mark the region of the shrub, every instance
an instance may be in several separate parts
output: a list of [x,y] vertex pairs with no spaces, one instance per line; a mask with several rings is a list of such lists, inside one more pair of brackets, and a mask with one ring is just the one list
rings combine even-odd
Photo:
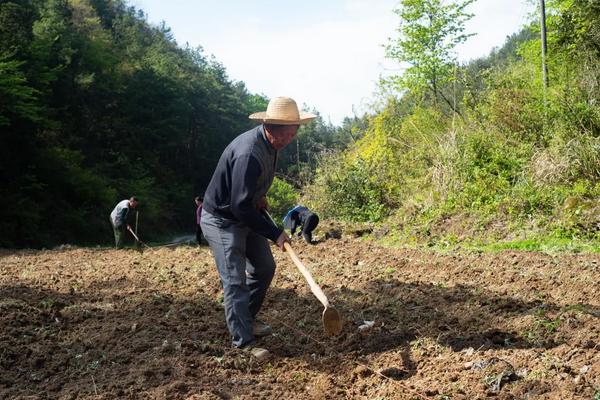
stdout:
[[363,159],[357,158],[350,160],[338,155],[330,155],[322,160],[314,183],[307,188],[307,197],[310,201],[310,207],[316,210],[325,217],[358,222],[374,222],[379,221],[387,215],[388,209],[385,203],[385,187],[377,171]]
[[280,221],[287,212],[290,209],[296,205],[300,196],[298,192],[289,183],[282,179],[275,177],[271,187],[267,195],[267,199],[269,204],[269,208],[271,215],[275,221]]

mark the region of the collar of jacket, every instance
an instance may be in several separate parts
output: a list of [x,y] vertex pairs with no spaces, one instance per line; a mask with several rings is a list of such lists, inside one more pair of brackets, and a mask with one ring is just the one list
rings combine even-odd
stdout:
[[264,124],[262,124],[258,126],[257,129],[265,143],[266,143],[268,150],[272,153],[276,153],[277,151],[271,144],[267,138],[265,129],[264,128]]

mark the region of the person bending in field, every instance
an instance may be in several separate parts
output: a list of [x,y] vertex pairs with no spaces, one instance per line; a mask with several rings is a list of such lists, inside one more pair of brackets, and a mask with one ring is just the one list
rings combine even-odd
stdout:
[[319,216],[306,207],[299,205],[288,211],[283,220],[283,227],[291,230],[291,235],[294,235],[299,227],[298,236],[302,236],[306,243],[312,244],[312,233],[319,223]]
[[124,235],[126,230],[131,228],[127,221],[128,214],[131,208],[135,209],[138,204],[138,199],[133,195],[129,200],[126,199],[119,202],[112,211],[110,215],[110,221],[113,228],[115,243],[115,247],[119,249],[123,248]]
[[278,152],[292,141],[301,125],[315,119],[315,115],[299,111],[295,101],[291,98],[280,97],[270,100],[266,111],[250,115],[250,119],[259,120],[261,124],[235,138],[223,152],[204,195],[201,223],[202,231],[212,250],[224,292],[225,317],[234,347],[246,349],[259,361],[269,358],[269,350],[257,346],[255,338],[271,334],[271,328],[256,319],[275,272],[275,263],[268,241],[269,239],[284,251],[284,242],[291,242],[286,233],[266,219],[263,213],[267,208],[266,194],[274,179]]

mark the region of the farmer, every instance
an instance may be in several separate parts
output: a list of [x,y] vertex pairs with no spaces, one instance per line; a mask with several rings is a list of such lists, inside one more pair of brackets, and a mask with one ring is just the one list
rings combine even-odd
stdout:
[[295,235],[296,229],[300,228],[298,236],[302,235],[303,239],[309,244],[312,244],[312,233],[319,223],[319,216],[306,207],[298,205],[289,211],[283,220],[283,227],[291,230],[291,235]]
[[315,118],[313,114],[299,112],[296,102],[290,98],[278,97],[270,101],[266,111],[250,115],[250,119],[260,121],[261,124],[235,138],[224,150],[205,193],[201,222],[202,231],[212,250],[224,292],[225,317],[234,347],[246,349],[259,361],[269,357],[269,351],[256,346],[256,337],[270,335],[271,327],[255,320],[275,272],[275,263],[267,238],[283,250],[284,243],[291,241],[285,232],[272,224],[264,216],[262,211],[267,209],[266,193],[273,182],[278,152],[292,141],[301,125]]
[[203,198],[199,196],[194,199],[197,206],[196,213],[196,238],[199,245],[201,245],[202,234],[201,223],[201,214],[202,210]]
[[117,249],[121,249],[123,246],[123,241],[126,228],[127,229],[131,229],[130,225],[127,223],[127,219],[129,212],[130,208],[136,208],[138,203],[138,199],[133,195],[129,200],[123,200],[118,203],[112,211],[110,215],[110,219],[114,234],[115,241],[115,245]]

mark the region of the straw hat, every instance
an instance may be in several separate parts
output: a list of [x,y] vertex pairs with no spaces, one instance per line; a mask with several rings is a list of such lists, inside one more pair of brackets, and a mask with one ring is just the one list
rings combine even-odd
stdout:
[[293,99],[286,97],[277,97],[270,100],[266,111],[255,113],[250,115],[249,118],[253,120],[261,120],[263,123],[285,125],[298,125],[307,123],[316,118],[316,115],[302,111],[299,111],[296,103]]

